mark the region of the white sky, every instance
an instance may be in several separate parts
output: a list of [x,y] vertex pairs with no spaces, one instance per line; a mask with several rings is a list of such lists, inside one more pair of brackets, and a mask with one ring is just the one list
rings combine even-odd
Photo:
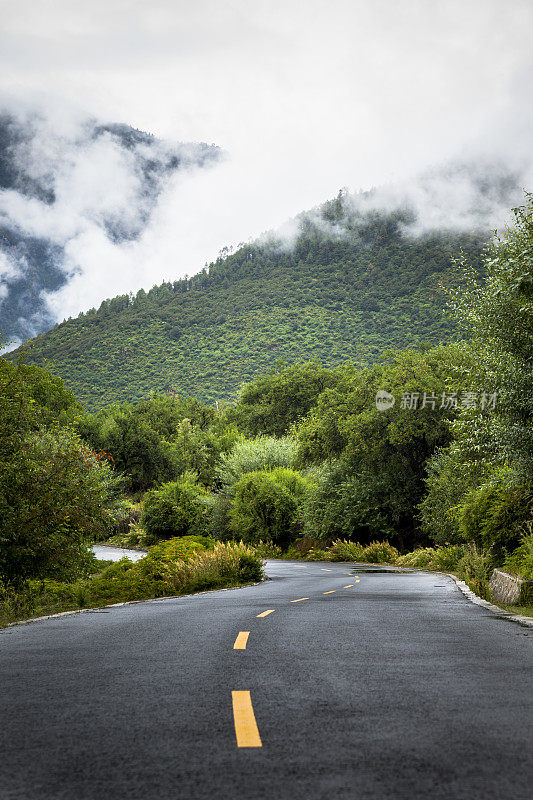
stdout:
[[170,140],[215,142],[229,152],[230,160],[211,171],[182,178],[160,205],[141,254],[129,270],[123,254],[104,291],[98,274],[92,273],[92,292],[81,281],[59,300],[69,314],[106,296],[196,271],[225,245],[244,241],[333,196],[341,186],[357,189],[408,178],[424,167],[458,155],[495,154],[511,159],[530,152],[533,129],[533,1],[525,0],[229,0],[0,0],[0,90],[14,101],[36,97],[57,109],[74,105],[105,120],[124,122]]

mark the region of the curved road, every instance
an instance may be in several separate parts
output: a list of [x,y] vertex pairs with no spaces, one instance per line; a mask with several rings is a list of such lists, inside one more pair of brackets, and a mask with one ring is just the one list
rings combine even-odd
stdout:
[[1,630],[0,797],[4,800],[267,800],[462,798],[466,800],[529,800],[532,795],[532,631],[470,603],[448,577],[424,573],[371,572],[351,565],[268,562],[269,581],[257,586],[111,608]]

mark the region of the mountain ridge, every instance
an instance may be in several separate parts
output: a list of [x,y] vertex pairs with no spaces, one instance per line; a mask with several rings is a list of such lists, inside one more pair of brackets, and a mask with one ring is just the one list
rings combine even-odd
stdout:
[[456,281],[453,262],[462,252],[477,268],[489,234],[428,233],[414,238],[405,232],[413,217],[410,209],[348,213],[343,193],[312,212],[300,216],[298,233],[289,244],[271,235],[224,255],[193,277],[164,283],[146,292],[114,297],[95,309],[60,324],[31,341],[30,360],[35,363],[53,362],[53,368],[89,410],[114,402],[139,400],[155,390],[196,396],[209,403],[234,399],[242,384],[273,367],[280,358],[288,363],[316,359],[330,367],[349,360],[361,364],[378,359],[381,350],[449,340],[455,335],[455,326],[443,312],[445,299],[438,284]]

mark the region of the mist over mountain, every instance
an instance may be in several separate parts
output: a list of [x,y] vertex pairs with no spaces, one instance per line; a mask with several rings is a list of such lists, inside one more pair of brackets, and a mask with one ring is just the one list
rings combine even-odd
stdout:
[[[53,109],[44,112],[33,109],[0,110],[0,327],[11,339],[23,340],[48,328],[71,313],[62,301],[61,288],[79,283],[80,296],[86,297],[96,282],[95,295],[99,300],[114,289],[113,274],[117,269],[116,254],[120,255],[124,272],[128,271],[128,251],[145,233],[163,192],[176,174],[204,169],[221,158],[220,148],[202,143],[169,143],[124,124],[111,124],[71,112],[55,115]],[[137,279],[132,264],[131,279],[133,286]],[[115,254],[114,264],[110,258],[110,252]]]
[[53,368],[89,410],[117,401],[136,401],[155,391],[194,395],[208,402],[234,398],[242,384],[274,367],[280,358],[287,363],[315,358],[328,367],[348,361],[363,364],[377,360],[383,350],[452,340],[456,333],[455,324],[444,312],[445,299],[441,285],[458,284],[453,259],[463,255],[477,269],[490,231],[417,231],[416,208],[405,204],[389,210],[375,208],[375,193],[354,196],[340,191],[337,197],[298,217],[281,230],[224,253],[194,277],[161,283],[150,290],[116,296],[75,319],[65,321],[32,341],[29,357],[34,364],[53,362]]

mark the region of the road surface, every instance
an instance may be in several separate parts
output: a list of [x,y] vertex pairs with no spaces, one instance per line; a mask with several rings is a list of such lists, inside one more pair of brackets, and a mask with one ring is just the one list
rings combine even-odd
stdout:
[[532,631],[470,603],[447,576],[423,573],[370,572],[350,565],[268,562],[269,581],[256,586],[112,608],[13,627],[1,631],[0,796],[3,800],[278,800],[461,798],[468,800],[529,800],[532,796]]
[[121,548],[105,546],[106,545],[95,545],[91,548],[94,554],[98,559],[105,560],[117,561],[125,557],[132,561],[138,561],[146,555],[146,551],[137,551]]

